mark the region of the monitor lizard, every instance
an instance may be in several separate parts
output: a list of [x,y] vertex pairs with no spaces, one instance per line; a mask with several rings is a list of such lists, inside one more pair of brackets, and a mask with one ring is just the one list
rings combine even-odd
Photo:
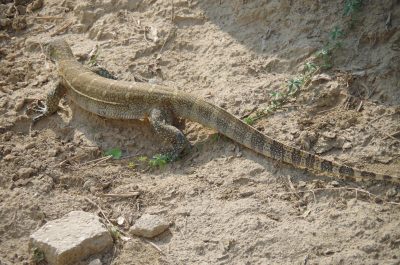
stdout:
[[191,120],[213,129],[242,145],[258,153],[270,158],[290,164],[298,168],[307,169],[326,176],[333,176],[355,180],[382,180],[400,184],[400,176],[392,176],[363,170],[334,162],[300,149],[286,145],[262,133],[225,110],[194,95],[164,86],[153,84],[121,81],[105,78],[95,73],[75,60],[71,48],[63,38],[57,38],[45,44],[46,54],[57,64],[59,79],[56,85],[47,95],[44,106],[39,109],[40,114],[34,118],[33,123],[56,112],[61,98],[66,94],[70,96],[73,102],[82,108],[103,117],[113,119],[138,119],[147,118],[155,133],[161,138],[171,143],[173,147],[164,152],[173,160],[177,159],[188,142],[182,131],[172,124],[175,117]]

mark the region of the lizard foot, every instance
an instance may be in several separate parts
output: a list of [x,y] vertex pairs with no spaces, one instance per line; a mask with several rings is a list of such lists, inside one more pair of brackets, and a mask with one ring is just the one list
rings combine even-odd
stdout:
[[36,113],[40,113],[36,116],[34,117],[33,118],[32,122],[33,124],[42,119],[50,114],[49,109],[47,105],[41,101],[38,101],[37,104],[33,109]]

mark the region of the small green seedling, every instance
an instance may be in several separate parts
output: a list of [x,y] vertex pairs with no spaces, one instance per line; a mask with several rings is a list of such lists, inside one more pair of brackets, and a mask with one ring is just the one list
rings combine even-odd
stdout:
[[253,125],[255,123],[255,119],[253,117],[249,116],[245,118],[244,117],[244,122],[249,125]]
[[136,159],[140,162],[146,162],[148,159],[148,157],[146,156],[140,156]]
[[343,31],[339,26],[335,26],[335,27],[330,33],[330,38],[332,41],[336,41],[340,38],[344,36],[344,32]]
[[137,165],[135,162],[132,161],[128,163],[128,168],[133,169],[134,169],[138,166]]
[[148,161],[150,166],[155,167],[162,167],[164,166],[171,161],[171,159],[168,155],[158,154],[156,155],[155,155]]
[[122,157],[122,153],[121,149],[117,148],[115,148],[107,150],[104,154],[106,156],[110,156],[114,159],[120,159]]
[[323,62],[322,68],[326,69],[330,69],[332,66],[331,49],[329,46],[325,46],[325,47],[318,51],[316,55],[317,58],[321,58]]
[[121,234],[119,230],[114,226],[109,226],[108,229],[114,242],[118,241],[121,237]]
[[344,12],[344,16],[349,16],[360,10],[362,5],[363,0],[346,0],[345,3]]
[[304,73],[307,74],[311,73],[315,71],[316,71],[317,68],[316,64],[311,62],[308,62],[304,64]]
[[37,248],[33,248],[32,257],[34,264],[40,264],[40,263],[45,261],[45,256],[43,251]]
[[290,79],[288,82],[288,95],[291,96],[295,95],[298,91],[303,83],[303,80],[301,79],[295,78],[297,79]]

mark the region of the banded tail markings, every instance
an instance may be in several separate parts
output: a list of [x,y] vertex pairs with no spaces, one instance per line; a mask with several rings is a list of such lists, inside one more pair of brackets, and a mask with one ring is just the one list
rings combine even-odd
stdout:
[[285,154],[285,148],[283,144],[277,141],[273,140],[271,145],[270,148],[270,152],[273,158],[277,159],[278,160],[284,160]]

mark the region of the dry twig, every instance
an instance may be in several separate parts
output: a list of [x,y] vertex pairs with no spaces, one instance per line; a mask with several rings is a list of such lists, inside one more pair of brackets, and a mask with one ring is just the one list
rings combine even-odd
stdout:
[[165,256],[165,254],[157,245],[150,241],[144,238],[143,239],[144,241],[149,244],[153,247],[161,254]]
[[57,35],[61,33],[66,30],[69,26],[73,24],[73,21],[68,21],[66,22],[59,28],[49,35],[51,36],[52,36],[52,37]]
[[138,192],[132,192],[132,193],[116,194],[109,193],[107,194],[101,194],[100,197],[118,198],[127,198],[136,197],[140,195],[140,193]]

